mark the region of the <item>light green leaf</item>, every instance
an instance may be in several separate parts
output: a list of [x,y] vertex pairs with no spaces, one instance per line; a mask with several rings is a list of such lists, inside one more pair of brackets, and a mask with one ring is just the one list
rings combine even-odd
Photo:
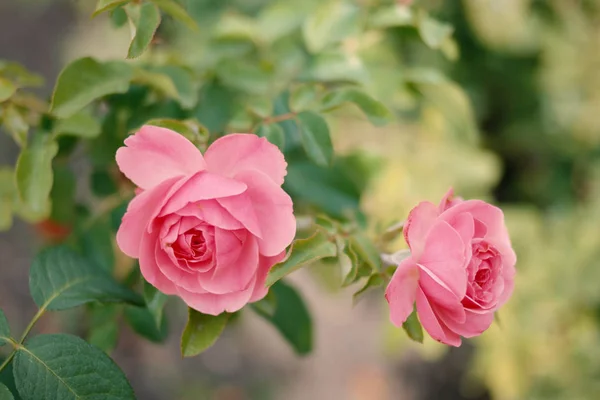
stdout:
[[17,198],[17,195],[14,171],[8,167],[0,167],[0,231],[9,229],[12,225],[12,217],[15,199]]
[[12,82],[17,88],[22,87],[37,87],[42,85],[44,80],[40,75],[31,72],[24,67],[19,63],[0,60],[0,76]]
[[309,108],[312,104],[316,102],[318,95],[318,87],[314,85],[310,84],[303,84],[299,85],[291,90],[289,101],[290,109],[296,112],[304,111]]
[[384,285],[384,279],[378,274],[372,274],[369,278],[363,287],[353,295],[353,304],[356,305],[358,301],[362,298],[364,294],[372,289],[380,287]]
[[143,300],[140,296],[119,284],[103,270],[93,266],[83,258],[68,248],[61,246],[45,248],[35,258],[30,271],[29,285],[31,294],[38,307],[50,310],[61,310],[70,308],[94,301],[105,303],[124,302],[140,306],[144,304]]
[[209,138],[209,132],[207,128],[194,119],[183,120],[167,119],[152,119],[145,124],[166,128],[179,133],[186,138],[199,147],[205,147]]
[[58,151],[58,144],[49,138],[49,135],[40,135],[35,137],[31,144],[21,152],[17,161],[16,168],[16,174],[18,195],[26,210],[26,214],[33,220],[41,220],[48,216],[51,210],[49,198],[53,182],[52,160],[56,155]]
[[178,99],[179,95],[172,79],[168,75],[158,72],[148,70],[141,68],[135,68],[132,77],[132,83],[134,83],[148,86],[169,97],[174,99]]
[[198,30],[198,26],[196,22],[187,12],[183,7],[173,0],[150,0],[166,13],[175,19],[180,21],[184,23],[187,27],[193,30]]
[[14,398],[11,392],[10,391],[4,384],[0,383],[0,400],[14,400]]
[[346,82],[365,83],[368,79],[368,73],[360,58],[355,55],[347,54],[337,50],[320,53],[312,58],[308,67],[300,74],[300,79],[310,81],[337,82]]
[[341,287],[346,287],[354,283],[358,278],[358,272],[360,263],[358,257],[351,244],[348,243],[339,254],[339,260],[342,271],[346,273]]
[[318,165],[323,166],[330,166],[333,156],[333,147],[330,136],[329,128],[325,119],[320,115],[316,113],[308,111],[304,111],[297,115],[300,136],[302,144],[309,158]]
[[221,63],[216,72],[223,83],[231,87],[239,90],[248,92],[255,95],[261,95],[267,93],[271,87],[273,75],[273,71],[267,67],[262,65],[261,66],[250,63],[242,62],[235,60],[228,60]]
[[309,238],[295,240],[292,245],[285,260],[280,263],[275,265],[268,273],[265,285],[270,286],[292,272],[306,265],[323,258],[336,256],[337,252],[336,244],[331,241],[329,237],[325,232],[319,230]]
[[190,308],[188,310],[188,321],[181,339],[181,352],[184,357],[190,357],[195,356],[203,352],[214,344],[223,331],[231,315],[230,313],[225,313],[215,316],[203,314]]
[[422,327],[417,317],[416,309],[415,311],[414,309],[402,326],[405,331],[409,337],[416,342],[423,343],[424,336]]
[[62,334],[36,336],[27,342],[24,347],[20,347],[15,357],[13,371],[17,389],[23,400],[69,400],[90,399],[135,400],[134,392],[122,371],[103,351],[74,336]]
[[292,346],[298,355],[304,355],[311,352],[313,344],[313,331],[311,318],[307,307],[299,293],[291,286],[284,284],[281,280],[274,285],[269,290],[274,294],[276,307],[274,313],[270,314],[259,308],[254,307],[254,310],[272,324]]
[[362,233],[357,233],[350,237],[349,241],[353,249],[359,257],[362,260],[366,263],[371,267],[373,271],[381,271],[381,260],[380,255],[375,246],[369,238]]
[[277,146],[281,150],[283,151],[285,147],[285,134],[282,127],[276,123],[269,124],[263,124],[259,125],[255,132],[257,136],[264,137],[271,143]]
[[2,309],[0,309],[0,346],[2,346],[8,343],[11,336],[9,325],[5,315]]
[[52,97],[51,112],[61,118],[66,118],[74,114],[96,99],[109,94],[126,92],[133,75],[133,70],[131,66],[123,62],[114,61],[102,63],[91,58],[81,58],[67,65],[59,75]]
[[263,8],[258,16],[258,29],[262,38],[268,42],[272,42],[293,32],[300,27],[303,21],[308,13],[303,10],[299,3],[281,2],[274,2]]
[[75,175],[66,163],[56,163],[53,167],[53,184],[50,196],[51,200],[51,208],[50,219],[54,222],[68,226],[72,224],[76,218],[74,211],[75,207],[75,197],[77,184]]
[[266,118],[271,116],[273,112],[273,104],[269,96],[256,96],[249,100],[247,106],[248,110],[258,117],[262,118]]
[[58,120],[54,128],[54,134],[57,136],[67,135],[74,136],[86,139],[92,139],[101,134],[101,126],[99,120],[87,112],[81,111],[65,119]]
[[432,18],[427,13],[421,13],[417,21],[417,28],[422,39],[426,45],[434,49],[440,48],[447,38],[451,36],[453,29],[450,25],[443,23]]
[[125,9],[131,22],[135,28],[135,34],[130,44],[128,52],[127,58],[137,58],[143,53],[150,44],[161,21],[160,11],[158,9],[154,4],[150,3],[142,3],[144,4],[138,5],[129,4]]
[[98,0],[95,10],[92,15],[92,17],[94,17],[104,12],[112,10],[129,2],[131,0]]
[[320,8],[310,15],[303,25],[302,33],[308,49],[311,53],[317,53],[324,49],[329,44],[335,43],[360,32],[360,10],[356,5],[350,4],[340,0],[323,2],[323,4]]
[[409,7],[397,4],[398,5],[387,6],[378,9],[371,14],[368,21],[368,25],[372,28],[385,28],[412,25],[414,22],[414,16],[412,11]]
[[322,103],[323,111],[335,108],[345,103],[352,103],[358,106],[365,114],[371,123],[377,126],[384,125],[393,119],[393,115],[384,104],[376,100],[360,89],[354,88],[342,88],[329,93],[323,98]]
[[2,102],[8,99],[16,92],[17,88],[12,82],[0,76],[0,102]]
[[0,110],[0,119],[4,127],[14,140],[20,147],[26,147],[27,142],[29,126],[22,112],[12,104],[8,104],[1,109]]
[[165,65],[167,66],[156,67],[151,70],[154,72],[160,73],[169,77],[173,83],[176,93],[174,97],[180,103],[183,108],[188,109],[193,107],[198,103],[199,91],[199,86],[198,82],[194,80],[194,77],[191,70],[175,65]]

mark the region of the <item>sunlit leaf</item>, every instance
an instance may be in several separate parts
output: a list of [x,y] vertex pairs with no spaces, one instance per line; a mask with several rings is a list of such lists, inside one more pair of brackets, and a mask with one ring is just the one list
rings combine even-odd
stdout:
[[360,30],[360,10],[358,6],[341,1],[325,1],[315,12],[314,11],[304,23],[302,31],[307,47],[311,52],[316,53],[322,50],[328,45],[342,40],[350,36],[357,34]]
[[385,28],[412,25],[414,22],[414,18],[412,10],[409,7],[397,4],[389,6],[382,7],[374,11],[369,17],[368,23],[371,28]]
[[215,316],[203,314],[190,308],[188,310],[188,321],[181,339],[181,352],[184,357],[190,357],[195,356],[203,352],[214,344],[223,331],[232,314],[225,313]]

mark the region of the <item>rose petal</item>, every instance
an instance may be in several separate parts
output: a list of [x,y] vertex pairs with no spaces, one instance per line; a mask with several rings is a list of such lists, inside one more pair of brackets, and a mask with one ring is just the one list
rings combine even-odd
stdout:
[[427,297],[430,303],[438,308],[443,309],[446,314],[453,319],[461,322],[465,322],[465,311],[460,299],[447,288],[444,287],[437,282],[426,273],[420,273],[419,285],[421,289]]
[[450,330],[442,323],[439,320],[435,314],[426,296],[420,288],[417,288],[416,301],[417,312],[421,323],[423,327],[428,333],[434,339],[445,344],[457,347],[460,346],[461,342],[460,336]]
[[218,139],[209,147],[205,153],[205,157],[209,170],[226,176],[234,178],[241,172],[251,170],[257,170],[268,176],[276,185],[280,186],[283,184],[286,173],[287,164],[281,151],[267,140],[252,134],[229,134]]
[[441,213],[447,209],[463,201],[463,199],[459,197],[454,197],[454,192],[453,188],[450,188],[443,197],[438,206],[439,213]]
[[125,140],[126,147],[118,148],[116,155],[116,161],[121,171],[137,186],[143,189],[148,189],[158,185],[164,181],[176,177],[190,175],[196,172],[206,169],[206,164],[199,150],[189,141],[181,135],[168,129],[151,126],[143,126],[138,132]]
[[467,309],[466,312],[466,317],[465,321],[461,323],[451,318],[447,318],[444,313],[438,313],[441,319],[448,327],[452,331],[466,338],[474,337],[479,335],[489,328],[494,319],[494,314],[491,312],[484,314],[474,313]]
[[215,200],[204,200],[189,204],[177,211],[177,214],[184,216],[193,216],[205,222],[209,225],[228,230],[237,230],[245,227]]
[[403,230],[405,239],[411,250],[411,254],[415,260],[419,259],[424,248],[428,232],[434,224],[439,214],[437,207],[433,203],[427,202],[421,202],[414,208],[410,212]]
[[174,283],[165,276],[158,267],[155,256],[155,249],[158,242],[158,233],[156,230],[154,233],[145,235],[143,236],[140,248],[139,261],[140,269],[141,273],[145,280],[162,292],[169,295],[177,293],[177,289]]
[[246,289],[242,291],[224,294],[200,293],[192,293],[180,287],[176,288],[179,295],[188,306],[202,313],[212,315],[218,315],[224,312],[235,312],[239,310],[248,303],[254,290],[255,279],[254,277]]
[[419,270],[412,257],[408,257],[401,262],[394,273],[385,291],[385,297],[389,305],[390,311],[390,320],[396,327],[401,327],[402,325],[413,311],[419,279]]

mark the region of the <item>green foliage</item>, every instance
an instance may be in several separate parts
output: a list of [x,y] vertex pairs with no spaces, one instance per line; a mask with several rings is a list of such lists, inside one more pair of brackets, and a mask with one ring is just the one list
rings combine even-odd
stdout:
[[0,400],[14,400],[14,398],[11,392],[10,391],[4,384],[0,383]]
[[413,311],[409,316],[407,320],[403,323],[402,327],[405,331],[409,337],[411,339],[417,342],[422,343],[424,338],[423,329],[417,317],[416,311]]
[[329,128],[326,121],[323,117],[316,113],[308,111],[304,111],[297,115],[299,131],[302,144],[309,158],[318,165],[323,166],[327,166],[331,164],[333,153],[333,147],[330,136]]
[[96,6],[93,16],[96,16],[104,12],[110,11],[116,9],[116,8],[128,3],[131,0],[98,0]]
[[135,34],[130,45],[127,56],[129,58],[137,58],[145,51],[150,44],[161,21],[160,11],[153,3],[143,3],[141,4],[129,4],[125,9],[130,20],[135,28]]
[[134,393],[125,376],[115,363],[103,352],[79,338],[69,335],[55,334],[53,335],[40,335],[28,341],[25,346],[18,349],[15,358],[13,371],[18,392],[23,400],[37,400],[41,399],[56,400],[104,398],[124,400],[135,399]]
[[176,20],[180,21],[186,25],[189,28],[193,30],[197,30],[198,26],[195,20],[191,18],[185,9],[174,0],[149,0],[155,4],[163,11],[168,14]]
[[10,328],[8,324],[8,322],[5,315],[4,316],[4,312],[0,309],[0,346],[2,346],[8,343],[8,339],[10,338]]
[[228,312],[215,316],[203,314],[190,308],[188,310],[188,321],[181,339],[181,350],[182,356],[187,357],[195,356],[203,352],[214,344],[225,328],[231,316]]

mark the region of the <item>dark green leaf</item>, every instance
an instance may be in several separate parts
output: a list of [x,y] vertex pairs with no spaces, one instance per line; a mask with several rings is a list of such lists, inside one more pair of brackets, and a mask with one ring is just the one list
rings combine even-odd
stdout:
[[189,29],[197,30],[198,26],[194,20],[187,12],[183,7],[173,0],[150,0],[165,12],[175,19],[180,21],[184,23]]
[[16,92],[17,88],[12,82],[2,77],[0,77],[0,102],[2,102],[8,99]]
[[353,249],[359,257],[362,260],[366,263],[371,267],[373,271],[381,271],[381,262],[380,255],[375,246],[369,238],[362,233],[355,233],[350,239],[350,243]]
[[27,148],[22,151],[17,161],[16,168],[17,189],[20,198],[25,207],[31,220],[41,220],[47,217],[51,210],[49,198],[53,182],[53,178],[52,161],[58,151],[58,145],[46,135],[38,135]]
[[403,323],[402,327],[406,332],[409,337],[416,342],[423,343],[424,336],[422,327],[417,317],[415,309],[409,316],[407,320]]
[[8,343],[9,343],[9,338],[11,337],[9,325],[4,313],[0,308],[0,346],[2,346]]
[[75,176],[68,166],[62,163],[55,163],[53,170],[53,184],[50,196],[52,201],[50,218],[55,222],[63,224],[69,224],[73,222],[76,216],[74,212],[75,204],[76,180]]
[[230,313],[225,313],[215,316],[203,314],[190,308],[188,310],[188,321],[181,339],[181,352],[184,357],[190,357],[195,356],[203,352],[214,344],[223,331],[231,315]]
[[148,308],[134,307],[130,306],[125,308],[125,316],[127,321],[134,331],[144,338],[156,343],[161,343],[168,337],[168,321],[166,317],[161,317],[160,324],[157,325],[155,317]]
[[271,143],[277,146],[280,150],[284,151],[285,141],[285,135],[283,129],[280,125],[276,123],[270,124],[263,124],[259,125],[255,132],[257,136],[264,137]]
[[234,92],[219,84],[215,83],[202,86],[200,102],[195,109],[195,117],[211,132],[220,132],[224,129],[234,112],[235,97]]
[[114,61],[103,63],[87,57],[76,60],[65,67],[59,76],[52,97],[51,112],[61,118],[66,118],[74,114],[93,101],[108,94],[119,93],[125,93],[129,88],[129,83],[133,75],[133,70],[131,66],[123,62]]
[[122,7],[118,7],[113,10],[110,15],[112,24],[116,28],[118,28],[124,25],[128,22],[128,18],[126,13],[124,9]]
[[117,185],[111,175],[106,169],[102,169],[98,168],[93,171],[90,178],[91,180],[91,187],[92,191],[96,196],[103,197],[109,196],[116,193],[118,189]]
[[308,111],[298,113],[297,117],[299,125],[299,130],[302,144],[309,158],[318,165],[325,166],[330,165],[333,157],[333,147],[330,136],[329,128],[324,118],[318,114]]
[[276,308],[273,314],[264,313],[258,308],[254,308],[257,312],[276,327],[287,341],[291,344],[297,354],[302,355],[308,354],[312,350],[313,340],[313,331],[311,318],[307,307],[299,293],[291,286],[280,281],[271,287],[270,291],[274,294],[276,301]]
[[0,400],[14,400],[14,398],[11,392],[10,391],[4,384],[0,383]]
[[345,2],[337,1],[323,2],[321,7],[311,14],[304,24],[302,31],[308,50],[314,53],[320,52],[328,45],[342,40],[350,36],[357,34],[360,30],[360,10],[358,6]]
[[114,272],[115,257],[113,249],[113,234],[108,220],[104,219],[98,219],[90,226],[82,232],[78,233],[81,245],[82,253],[88,262],[95,268],[101,269],[109,273]]
[[[0,383],[4,384],[12,393],[15,400],[22,400],[18,394],[17,388],[16,388],[14,380],[13,368],[13,364],[11,361],[0,373]],[[0,363],[5,361],[0,356]]]
[[81,111],[65,119],[58,120],[54,127],[54,132],[55,136],[66,135],[74,136],[86,139],[91,139],[97,137],[101,132],[101,124],[95,117],[88,113]]
[[268,275],[266,281],[266,286],[270,286],[292,272],[306,265],[314,262],[320,259],[328,257],[334,257],[337,252],[336,244],[331,241],[329,237],[325,232],[319,230],[309,238],[295,240],[292,245],[285,260],[280,263],[273,266]]
[[89,305],[91,321],[87,337],[87,341],[91,344],[99,348],[108,353],[116,347],[119,333],[119,327],[117,318],[119,313],[119,308],[115,305],[102,305],[93,303]]
[[60,334],[37,336],[28,341],[24,347],[20,347],[15,357],[13,370],[16,384],[19,393],[23,400],[63,400],[96,399],[127,400],[135,399],[134,392],[122,371],[104,352],[75,336]]
[[389,122],[393,119],[393,115],[384,104],[374,99],[364,92],[356,88],[342,88],[329,93],[322,99],[322,106],[324,110],[335,108],[345,103],[353,103],[359,107],[365,114],[371,123],[378,126],[383,125]]
[[161,21],[160,11],[153,3],[144,3],[140,5],[129,4],[125,9],[130,20],[135,28],[135,34],[132,40],[129,48],[127,58],[137,58],[143,53],[150,44]]
[[362,297],[365,293],[371,289],[381,287],[384,283],[384,279],[378,274],[372,274],[369,278],[363,287],[353,295],[353,303],[356,304]]
[[116,302],[125,302],[137,305],[144,305],[143,300],[140,296],[119,284],[103,270],[93,266],[83,258],[66,247],[58,246],[42,250],[35,258],[30,271],[30,278],[29,283],[31,295],[38,306],[49,310],[60,310],[74,307],[94,301],[105,303]]

